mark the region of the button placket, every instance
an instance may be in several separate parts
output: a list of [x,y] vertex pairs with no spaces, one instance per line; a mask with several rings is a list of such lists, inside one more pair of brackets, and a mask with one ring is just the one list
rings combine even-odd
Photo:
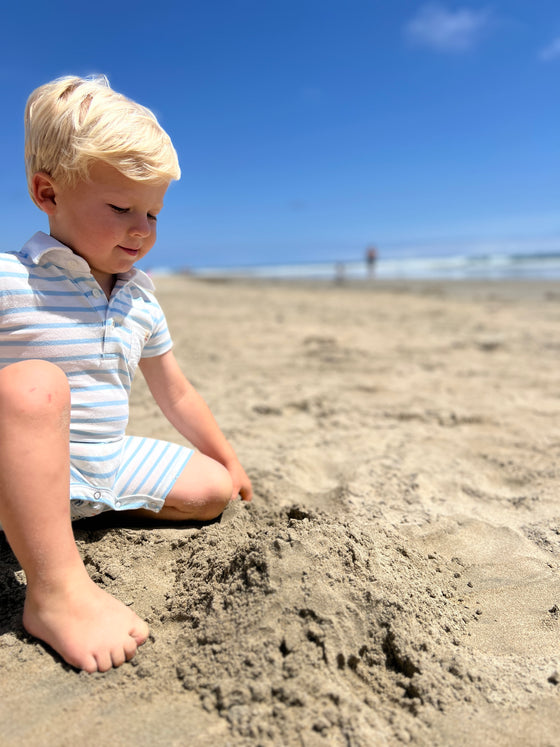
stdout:
[[[89,277],[75,278],[74,283],[79,287],[90,306],[95,310],[99,326],[98,340],[99,350],[99,362],[105,357],[105,317],[108,305],[107,300],[104,293],[92,275],[87,276]],[[82,267],[78,261],[77,267]]]

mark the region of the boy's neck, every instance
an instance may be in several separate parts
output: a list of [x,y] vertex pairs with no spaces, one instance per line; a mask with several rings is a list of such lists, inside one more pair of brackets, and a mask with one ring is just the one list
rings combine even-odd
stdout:
[[92,269],[92,274],[104,292],[107,298],[110,298],[117,279],[117,275],[109,275],[105,273],[100,273]]

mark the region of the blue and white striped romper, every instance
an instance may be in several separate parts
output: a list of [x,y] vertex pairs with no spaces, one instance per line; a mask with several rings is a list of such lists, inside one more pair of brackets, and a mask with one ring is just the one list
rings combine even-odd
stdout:
[[70,495],[73,519],[94,515],[108,509],[121,510],[143,507],[158,512],[163,505],[166,496],[193,453],[191,449],[159,440],[124,435],[128,421],[130,388],[140,358],[157,356],[171,350],[172,344],[164,314],[153,293],[154,287],[149,277],[137,268],[119,276],[109,301],[91,273],[87,262],[52,237],[39,231],[18,253],[0,253],[0,367],[26,359],[44,359],[57,365],[66,373],[71,389],[70,466]]

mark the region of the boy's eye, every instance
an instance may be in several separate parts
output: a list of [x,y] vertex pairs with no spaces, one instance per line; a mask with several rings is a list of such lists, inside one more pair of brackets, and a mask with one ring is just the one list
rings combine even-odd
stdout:
[[[109,203],[109,207],[114,211],[119,214],[125,214],[129,212],[131,210],[128,208],[120,207],[116,205],[110,204]],[[149,213],[147,215],[148,220],[153,221],[157,221],[157,216],[153,214]]]

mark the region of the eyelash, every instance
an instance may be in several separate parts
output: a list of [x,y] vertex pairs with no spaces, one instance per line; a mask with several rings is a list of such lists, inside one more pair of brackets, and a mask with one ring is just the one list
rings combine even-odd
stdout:
[[[129,210],[128,208],[124,208],[111,204],[110,203],[109,207],[119,214],[126,214]],[[148,219],[155,221],[157,221],[157,216],[148,213],[147,215]]]

